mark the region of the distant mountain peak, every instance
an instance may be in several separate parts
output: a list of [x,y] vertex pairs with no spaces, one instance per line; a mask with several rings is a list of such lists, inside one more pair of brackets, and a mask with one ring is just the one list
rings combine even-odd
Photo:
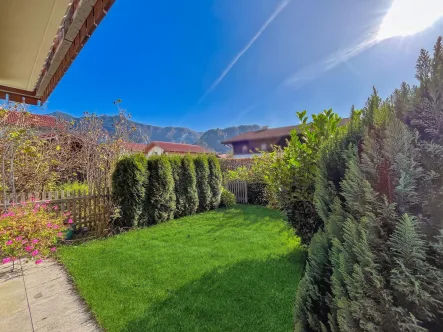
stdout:
[[[225,140],[245,132],[257,130],[261,128],[259,125],[244,125],[228,127],[224,129],[217,128],[208,130],[205,132],[198,132],[188,128],[171,126],[163,127],[146,124],[130,120],[130,123],[137,129],[134,133],[130,135],[130,140],[136,143],[146,143],[149,141],[160,141],[182,143],[193,144],[197,144],[219,153],[228,153],[231,149],[227,146],[220,143]],[[100,115],[103,120],[103,125],[106,130],[111,133],[114,131],[113,125],[117,115]],[[60,111],[56,111],[48,114],[53,116],[71,121],[77,122],[82,119]]]

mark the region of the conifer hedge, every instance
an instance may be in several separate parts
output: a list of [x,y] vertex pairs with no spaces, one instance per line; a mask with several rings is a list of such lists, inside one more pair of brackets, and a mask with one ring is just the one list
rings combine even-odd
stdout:
[[148,224],[150,225],[160,223],[172,219],[176,209],[176,199],[174,185],[174,181],[171,164],[169,158],[166,156],[155,156],[148,159],[147,167],[149,176],[145,199],[145,206]]
[[295,305],[295,331],[441,331],[443,323],[443,228],[441,220],[443,213],[443,121],[443,46],[441,36],[435,45],[433,57],[423,49],[416,64],[418,86],[412,87],[405,83],[383,102],[375,89],[362,112],[352,110],[351,123],[344,134],[330,140],[320,151],[314,195],[315,207],[321,221],[320,227],[310,242],[305,274],[298,286]]
[[154,156],[147,159],[142,155],[133,155],[122,159],[118,163],[112,177],[113,193],[120,205],[122,216],[118,221],[119,225],[126,227],[152,225],[172,219],[194,214],[198,211],[202,212],[217,208],[220,204],[222,185],[222,177],[218,160],[215,156],[209,157],[205,155],[194,157],[190,155]]
[[143,223],[142,212],[142,208],[145,197],[145,189],[147,178],[146,170],[147,160],[145,156],[141,154],[137,154],[131,156],[125,157],[118,161],[114,172],[112,176],[112,190],[113,196],[120,206],[121,212],[121,216],[116,222],[119,227],[136,227]]
[[199,204],[198,211],[201,212],[207,211],[211,209],[212,195],[211,188],[209,184],[209,174],[210,176],[208,161],[208,157],[205,155],[198,155],[194,160],[196,175],[198,196],[199,200]]
[[218,158],[214,155],[210,155],[208,158],[209,176],[209,184],[211,191],[211,208],[214,209],[218,208],[220,204],[222,189],[222,174]]
[[181,160],[182,171],[179,189],[178,191],[183,198],[184,204],[181,216],[185,216],[195,214],[197,211],[199,203],[199,199],[198,195],[197,186],[196,172],[194,163],[193,158],[189,155],[185,155]]

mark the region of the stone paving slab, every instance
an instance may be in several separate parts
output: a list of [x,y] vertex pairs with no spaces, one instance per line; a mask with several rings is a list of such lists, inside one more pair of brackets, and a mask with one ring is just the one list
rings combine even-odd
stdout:
[[15,270],[11,273],[12,263],[0,266],[0,331],[54,331],[92,332],[101,331],[74,289],[68,276],[60,264],[52,260],[46,261],[38,266],[31,262],[22,261],[15,264]]

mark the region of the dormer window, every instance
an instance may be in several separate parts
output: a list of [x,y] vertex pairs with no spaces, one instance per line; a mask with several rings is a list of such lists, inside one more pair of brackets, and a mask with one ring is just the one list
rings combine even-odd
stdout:
[[266,143],[262,143],[261,146],[261,151],[266,151],[267,149],[267,144]]
[[242,148],[242,152],[244,153],[248,153],[248,146],[247,145],[243,145]]

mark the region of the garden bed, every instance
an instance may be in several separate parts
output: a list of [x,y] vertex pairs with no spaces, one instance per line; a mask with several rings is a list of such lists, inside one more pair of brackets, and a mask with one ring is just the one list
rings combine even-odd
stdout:
[[222,209],[167,222],[152,227],[126,233],[104,240],[96,240],[82,245],[62,248],[59,253],[61,260],[71,274],[80,292],[104,329],[113,331],[293,331],[293,304],[298,282],[303,272],[303,254],[297,238],[283,220],[279,212],[256,206],[237,206],[228,210]]

